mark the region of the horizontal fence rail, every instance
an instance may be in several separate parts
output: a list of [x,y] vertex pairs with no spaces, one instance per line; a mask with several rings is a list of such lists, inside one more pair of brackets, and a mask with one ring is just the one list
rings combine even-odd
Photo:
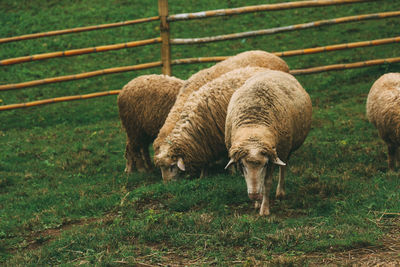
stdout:
[[28,56],[14,58],[6,59],[0,61],[0,66],[16,64],[47,59],[53,58],[73,56],[86,54],[93,53],[103,52],[122,49],[126,48],[130,48],[152,44],[161,43],[161,38],[160,37],[156,38],[137,41],[117,44],[85,48],[70,50],[39,54]]
[[80,27],[69,29],[60,30],[45,32],[30,34],[19,36],[12,37],[0,38],[0,43],[5,43],[9,42],[25,40],[52,36],[65,34],[76,33],[87,31],[97,30],[117,27],[124,26],[141,23],[155,21],[159,20],[159,16],[155,16],[153,17],[145,18],[114,23],[106,24],[91,26]]
[[172,63],[174,65],[186,64],[199,63],[216,62],[224,60],[228,58],[230,56],[218,56],[214,57],[204,57],[194,58],[178,59],[172,60],[171,64]]
[[93,93],[89,94],[82,95],[68,96],[41,100],[24,103],[15,104],[0,106],[0,111],[7,110],[22,108],[36,106],[54,103],[69,101],[84,99],[86,99],[98,97],[111,95],[115,95],[119,94],[120,90],[112,90],[114,91],[109,91]]
[[356,3],[360,2],[377,1],[375,0],[320,0],[318,1],[312,0],[310,1],[305,1],[289,2],[272,4],[258,5],[227,9],[222,9],[209,11],[205,11],[192,13],[184,13],[180,14],[170,15],[167,20],[171,22],[175,21],[206,18],[220,16],[225,16],[265,11],[272,11],[290,9],[298,8],[315,7],[332,5]]
[[336,64],[311,68],[294,70],[293,70],[289,72],[293,75],[299,75],[310,74],[329,71],[334,70],[340,70],[356,68],[367,67],[377,65],[387,64],[394,63],[399,63],[400,61],[400,57],[394,57],[396,58],[377,59],[352,63],[340,64]]
[[[342,70],[356,68],[366,67],[384,64],[396,63],[400,63],[400,57],[379,59],[358,62],[342,64],[338,64],[302,69],[291,70],[290,73],[293,75],[301,75],[310,74],[334,70]],[[25,103],[13,104],[0,106],[0,111],[10,110],[15,109],[36,106],[54,103],[76,100],[93,98],[102,96],[115,95],[119,94],[120,90],[114,90],[112,91],[108,91],[82,95],[68,96],[29,102]],[[218,61],[222,60],[227,57],[210,57],[205,60],[202,58],[192,58],[176,60],[173,64],[187,64],[201,62],[205,62]]]
[[318,53],[333,51],[355,48],[374,46],[383,45],[392,43],[396,43],[400,42],[400,36],[397,37],[380,39],[367,41],[349,43],[333,45],[325,46],[321,47],[302,49],[289,51],[277,52],[272,53],[280,57],[286,57],[291,56],[311,54]]
[[11,90],[19,89],[29,87],[41,85],[53,83],[62,82],[81,79],[93,77],[97,76],[102,75],[125,72],[131,71],[151,68],[155,67],[159,67],[163,64],[159,61],[157,62],[153,62],[136,65],[112,68],[77,74],[71,75],[62,76],[37,80],[26,82],[21,83],[4,85],[0,85],[0,91]]
[[[13,84],[0,85],[0,91],[20,89],[28,87],[60,82],[75,80],[108,74],[131,71],[156,67],[161,66],[162,62],[153,62],[137,65],[113,68],[83,73],[72,75],[62,76],[26,82]],[[400,42],[400,36],[396,37],[358,42],[333,45],[320,47],[278,52],[272,52],[276,55],[282,57],[310,54],[326,52],[338,50],[381,45]],[[171,64],[175,65],[180,64],[215,62],[221,61],[229,57],[227,56],[220,56],[218,57],[214,57],[192,58],[172,60]]]
[[293,25],[273,28],[253,31],[238,33],[207,37],[197,38],[175,38],[171,39],[171,44],[195,44],[229,40],[248,37],[273,34],[277,33],[297,30],[336,24],[374,19],[380,19],[392,17],[400,16],[400,11],[394,11],[390,12],[387,12],[361,15],[344,17],[332,19],[316,21],[307,23]]

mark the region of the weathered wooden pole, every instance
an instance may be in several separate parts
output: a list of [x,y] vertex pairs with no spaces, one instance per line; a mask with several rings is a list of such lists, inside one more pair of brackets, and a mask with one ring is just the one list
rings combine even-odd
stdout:
[[167,75],[171,75],[171,63],[170,42],[170,37],[169,24],[167,20],[168,14],[168,0],[158,0],[158,4],[160,20],[160,29],[162,42],[161,49],[162,72],[162,73]]

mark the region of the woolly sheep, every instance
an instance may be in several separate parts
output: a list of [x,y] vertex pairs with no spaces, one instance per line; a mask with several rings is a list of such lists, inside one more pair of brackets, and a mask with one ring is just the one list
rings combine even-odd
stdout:
[[388,148],[388,167],[390,170],[394,170],[397,160],[397,166],[400,162],[400,153],[398,149],[400,142],[400,73],[389,73],[382,76],[377,80],[375,82],[371,88],[367,98],[366,111],[368,119],[378,130],[379,135],[385,142]]
[[277,198],[285,197],[284,182],[285,166],[292,152],[299,148],[304,141],[309,131],[311,123],[312,106],[310,97],[300,84],[292,75],[278,71],[269,70],[257,74],[251,78],[233,94],[228,107],[225,128],[225,141],[229,154],[230,160],[226,168],[232,164],[237,163],[246,180],[249,198],[253,200],[261,200],[260,215],[269,215],[269,196],[272,180],[274,165],[279,165],[280,169],[279,180],[276,193]]
[[159,152],[154,158],[155,164],[161,168],[163,180],[168,181],[175,178],[178,174],[178,169],[192,173],[201,169],[201,177],[205,175],[205,171],[208,164],[216,161],[227,154],[224,141],[224,133],[226,113],[229,101],[234,91],[242,85],[249,78],[258,72],[265,71],[265,68],[253,67],[246,67],[234,70],[223,75],[206,84],[188,98],[187,103],[183,106],[181,115],[171,132],[166,138],[166,142],[160,147]]
[[211,67],[200,71],[193,75],[188,79],[180,90],[176,102],[168,115],[166,120],[153,144],[155,155],[159,154],[159,149],[162,144],[165,144],[165,139],[170,133],[178,120],[184,106],[189,96],[195,91],[208,82],[232,70],[239,68],[248,66],[259,67],[263,67],[288,72],[289,68],[285,62],[280,58],[270,53],[258,50],[253,50],[238,54],[218,63]]
[[143,172],[152,168],[148,147],[150,143],[154,140],[163,124],[169,112],[184,81],[177,78],[164,75],[143,75],[132,80],[124,86],[118,96],[118,100],[119,114],[122,125],[126,132],[127,137],[125,154],[126,162],[125,172],[130,173],[132,172],[134,165],[139,172]]

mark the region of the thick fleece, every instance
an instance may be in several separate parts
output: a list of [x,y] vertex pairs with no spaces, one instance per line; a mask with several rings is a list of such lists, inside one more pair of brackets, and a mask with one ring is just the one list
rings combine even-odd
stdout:
[[388,149],[388,165],[389,169],[394,170],[397,160],[397,166],[400,162],[400,153],[398,148],[400,145],[400,73],[389,73],[382,76],[377,80],[375,82],[371,88],[367,98],[366,111],[368,119],[378,130],[379,136],[386,142]]
[[231,159],[230,163],[238,163],[245,176],[248,187],[249,198],[260,199],[262,194],[263,201],[260,211],[261,215],[269,215],[269,188],[272,180],[273,166],[276,164],[281,166],[281,173],[277,191],[279,197],[284,196],[284,171],[283,167],[289,158],[290,154],[301,146],[309,132],[311,123],[312,107],[310,97],[297,80],[290,74],[279,71],[268,70],[255,75],[234,93],[228,106],[225,130],[225,142]]
[[249,51],[238,54],[218,63],[211,67],[200,71],[189,78],[180,90],[178,97],[158,135],[153,144],[155,155],[159,154],[159,149],[162,144],[165,144],[165,139],[171,132],[179,118],[179,117],[188,98],[191,94],[199,89],[208,82],[209,82],[232,70],[248,66],[256,67],[260,67],[289,72],[289,67],[282,59],[268,52],[257,50]]
[[155,157],[155,164],[161,168],[164,181],[172,180],[178,172],[170,166],[177,166],[178,159],[181,158],[185,170],[194,173],[199,170],[204,170],[208,164],[214,162],[227,154],[224,142],[224,134],[226,114],[229,101],[235,90],[244,84],[246,80],[255,74],[266,70],[265,68],[255,67],[246,67],[231,71],[208,83],[203,86],[189,97],[186,103],[183,107],[179,118],[171,132],[166,138],[166,142],[160,148],[159,152]]
[[134,165],[138,171],[142,172],[151,169],[152,165],[149,154],[148,148],[151,143],[156,137],[176,99],[178,93],[184,82],[183,80],[165,75],[143,75],[132,80],[122,88],[117,100],[119,110],[119,114],[122,125],[126,132],[127,136],[125,158],[126,156],[126,167],[125,171],[129,173],[132,172]]

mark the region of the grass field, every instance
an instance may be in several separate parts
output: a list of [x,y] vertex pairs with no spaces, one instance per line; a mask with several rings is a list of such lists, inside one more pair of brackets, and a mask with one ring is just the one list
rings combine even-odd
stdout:
[[[119,121],[115,96],[0,112],[0,266],[81,265],[120,266],[127,265],[252,265],[269,263],[273,265],[311,265],[313,260],[306,256],[318,254],[320,258],[349,250],[382,245],[384,235],[400,225],[394,223],[400,212],[400,181],[398,172],[388,172],[386,147],[365,115],[366,97],[373,82],[385,72],[400,72],[400,64],[386,65],[342,71],[335,71],[296,77],[313,98],[313,127],[303,146],[293,154],[287,176],[287,199],[273,203],[270,217],[259,217],[247,195],[244,178],[221,171],[203,179],[183,179],[167,184],[162,183],[159,170],[149,174],[124,174],[125,135]],[[0,37],[115,22],[158,15],[156,1],[118,0],[50,0],[36,1],[0,1]],[[260,49],[272,52],[399,36],[399,17],[342,24],[286,33],[198,45],[172,47],[172,58],[226,56],[253,49]],[[356,4],[258,13],[171,23],[173,38],[199,37],[261,29],[360,14],[400,10],[400,1],[384,0]],[[53,59],[0,67],[0,84],[15,83],[160,60],[160,44],[135,48],[64,58]],[[0,59],[159,37],[159,22],[152,23],[10,43],[0,44]],[[160,68],[100,76],[87,79],[10,91],[0,92],[0,105],[24,102],[55,97],[118,89],[138,75],[160,73]],[[291,69],[400,56],[399,44],[380,46],[285,58]],[[183,0],[169,1],[170,14],[254,5],[263,2],[252,0],[196,1],[196,6]],[[183,79],[211,64],[173,66],[173,75]],[[274,4],[283,0],[267,1]],[[400,261],[400,249],[396,255]]]

